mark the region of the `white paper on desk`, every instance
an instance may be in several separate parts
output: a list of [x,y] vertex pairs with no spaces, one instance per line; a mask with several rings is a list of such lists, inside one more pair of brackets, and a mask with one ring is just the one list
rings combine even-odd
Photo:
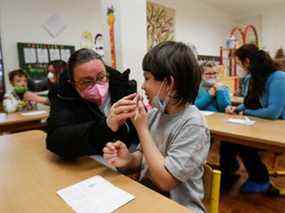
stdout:
[[245,125],[250,126],[250,125],[254,125],[256,121],[251,120],[247,119],[241,119],[229,118],[227,121],[227,122],[232,123]]
[[7,118],[7,114],[5,113],[0,113],[0,121],[5,121]]
[[95,176],[93,177],[78,183],[66,188],[57,191],[57,193],[67,204],[71,206],[72,209],[78,213],[107,213],[112,212],[129,202],[135,198],[134,196],[118,188],[100,176]]
[[35,111],[22,113],[20,114],[24,116],[28,116],[37,115],[46,114],[47,112],[43,110],[39,111]]
[[204,116],[208,116],[214,114],[214,112],[210,111],[200,111]]

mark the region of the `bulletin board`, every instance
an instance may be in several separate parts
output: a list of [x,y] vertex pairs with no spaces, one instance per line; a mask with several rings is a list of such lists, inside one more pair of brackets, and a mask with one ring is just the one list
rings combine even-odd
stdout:
[[23,43],[19,42],[17,43],[19,62],[19,67],[27,72],[30,78],[39,78],[46,77],[46,72],[47,66],[50,61],[57,60],[62,60],[67,62],[71,54],[75,51],[75,47],[69,45],[51,44],[29,43]]

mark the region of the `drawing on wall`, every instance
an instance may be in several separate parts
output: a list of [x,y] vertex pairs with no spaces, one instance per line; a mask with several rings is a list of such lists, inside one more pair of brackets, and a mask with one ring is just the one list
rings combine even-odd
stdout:
[[109,5],[111,6],[108,6],[107,11],[108,23],[109,33],[110,43],[111,57],[112,67],[115,68],[116,68],[116,57],[115,40],[115,32],[114,28],[115,24],[115,20],[114,9],[113,5]]
[[48,19],[43,25],[44,29],[54,38],[61,34],[66,28],[67,26],[62,17],[60,14],[52,14]]
[[86,31],[81,34],[81,38],[80,41],[81,39],[80,46],[81,48],[85,48],[92,49],[93,47],[94,42],[93,39],[93,35],[90,31]]
[[173,40],[175,39],[175,10],[171,8],[166,7],[159,4],[154,3],[150,2],[147,2],[147,35],[148,49],[149,49],[159,43],[164,41]]
[[94,42],[95,52],[101,56],[102,57],[104,57],[104,44],[103,35],[101,33],[97,33],[94,39]]

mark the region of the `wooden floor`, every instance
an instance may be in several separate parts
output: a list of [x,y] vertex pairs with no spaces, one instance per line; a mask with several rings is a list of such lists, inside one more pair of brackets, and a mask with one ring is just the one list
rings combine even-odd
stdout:
[[[236,183],[230,191],[221,194],[220,209],[220,213],[274,213],[285,213],[285,196],[281,197],[282,196],[276,197],[270,197],[265,195],[259,194],[243,194],[239,193],[239,188],[242,183],[247,179],[247,175],[243,166],[242,165],[238,172],[241,176],[240,180]],[[218,158],[218,150],[219,148],[217,143],[211,148],[211,152],[209,158],[209,162],[217,162]],[[272,182],[276,185],[285,187],[285,176],[281,177],[271,178]],[[285,155],[278,158],[278,168],[285,168]],[[270,155],[263,155],[264,162],[269,162]]]

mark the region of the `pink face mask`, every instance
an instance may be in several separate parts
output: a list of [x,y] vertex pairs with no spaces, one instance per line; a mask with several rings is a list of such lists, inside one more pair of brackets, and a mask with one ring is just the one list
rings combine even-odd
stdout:
[[106,99],[108,94],[109,84],[108,82],[106,82],[99,84],[95,84],[91,87],[87,88],[84,90],[80,92],[80,96],[84,99],[97,104],[100,106],[104,103]]

